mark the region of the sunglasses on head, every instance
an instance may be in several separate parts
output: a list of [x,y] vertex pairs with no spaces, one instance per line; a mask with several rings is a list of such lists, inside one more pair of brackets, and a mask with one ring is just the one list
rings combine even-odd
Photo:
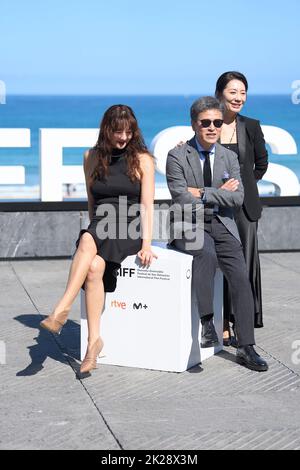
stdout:
[[222,127],[224,121],[221,119],[216,119],[212,121],[213,120],[207,119],[203,119],[198,121],[198,124],[201,124],[202,127],[207,128],[213,123],[214,127],[217,128],[221,128],[221,125]]

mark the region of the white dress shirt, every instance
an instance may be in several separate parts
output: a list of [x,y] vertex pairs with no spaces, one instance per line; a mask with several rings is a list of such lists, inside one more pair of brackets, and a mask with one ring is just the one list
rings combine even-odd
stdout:
[[205,157],[201,152],[205,151],[209,151],[210,153],[210,163],[212,178],[213,180],[213,170],[215,154],[215,143],[209,150],[205,150],[198,141],[197,136],[195,140],[196,142],[197,149],[199,153],[199,154],[202,171],[203,172],[204,163],[205,161]]
[[[196,137],[195,142],[196,140],[197,151],[198,149],[199,154],[202,171],[203,174],[203,169],[205,160],[205,156],[200,152],[204,151],[208,151],[210,152],[209,157],[210,155],[210,163],[212,179],[213,181],[213,172],[215,153],[215,144],[213,144],[211,148],[209,150],[205,150],[201,145]],[[214,207],[214,212],[217,213],[219,208],[217,204],[216,204],[212,207]],[[203,203],[206,203],[205,192],[204,190],[204,194],[202,198]]]

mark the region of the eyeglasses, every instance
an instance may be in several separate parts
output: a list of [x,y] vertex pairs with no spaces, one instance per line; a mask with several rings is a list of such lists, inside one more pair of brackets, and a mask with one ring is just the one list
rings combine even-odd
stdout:
[[221,128],[221,125],[222,127],[224,121],[221,119],[216,119],[212,121],[212,120],[207,119],[203,119],[196,122],[200,125],[200,123],[203,128],[208,128],[213,122],[214,127],[217,128]]

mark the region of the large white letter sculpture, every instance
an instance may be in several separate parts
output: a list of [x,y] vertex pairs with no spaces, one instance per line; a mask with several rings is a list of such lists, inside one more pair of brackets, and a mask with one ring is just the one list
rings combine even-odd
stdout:
[[96,143],[99,129],[40,129],[40,196],[42,201],[61,201],[63,198],[62,183],[84,183],[83,165],[63,165],[63,147],[79,147],[90,148]]
[[[150,149],[156,158],[156,167],[158,172],[165,175],[166,160],[168,151],[178,144],[178,142],[190,139],[195,134],[190,126],[175,126],[163,130],[155,136],[151,143]],[[273,183],[279,190],[281,196],[290,196],[299,195],[299,181],[297,175],[291,170],[285,166],[272,163],[269,163],[268,169],[262,180]],[[297,154],[297,146],[295,141],[291,135],[283,129],[273,126],[262,126],[263,131],[266,143],[270,145],[273,154]],[[170,194],[164,190],[156,193],[156,198],[170,198]]]
[[[61,201],[63,197],[63,183],[75,184],[84,182],[83,165],[63,165],[63,147],[77,147],[89,148],[95,144],[98,134],[98,129],[40,129],[40,201]],[[157,171],[165,176],[165,168],[168,151],[181,141],[186,141],[194,135],[191,126],[176,126],[165,129],[156,135],[151,143],[151,150],[157,160]],[[270,163],[263,180],[273,183],[281,196],[290,196],[299,195],[299,183],[297,175],[290,169],[282,165]],[[297,148],[296,143],[292,136],[285,130],[274,126],[262,126],[266,141],[271,147],[273,154],[297,154]],[[30,129],[9,129],[1,128],[0,133],[0,147],[30,147]],[[0,179],[0,184],[25,184],[25,168],[21,166],[1,166]],[[170,194],[167,187],[161,188],[157,187],[155,195],[156,199],[170,199]]]
[[[30,137],[30,129],[24,129],[18,128],[14,129],[6,128],[2,128],[0,131],[0,148],[12,148],[29,147],[31,146]],[[1,166],[0,177],[0,184],[25,184],[25,166]]]

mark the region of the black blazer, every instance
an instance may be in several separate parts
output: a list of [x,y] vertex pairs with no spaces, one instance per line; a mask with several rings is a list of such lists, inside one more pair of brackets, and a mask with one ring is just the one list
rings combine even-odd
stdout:
[[261,179],[267,170],[268,164],[268,153],[265,145],[265,141],[259,121],[241,115],[237,115],[237,136],[241,176],[244,187],[244,200],[243,207],[248,217],[251,221],[256,221],[260,218],[262,209],[258,194],[257,181]]

